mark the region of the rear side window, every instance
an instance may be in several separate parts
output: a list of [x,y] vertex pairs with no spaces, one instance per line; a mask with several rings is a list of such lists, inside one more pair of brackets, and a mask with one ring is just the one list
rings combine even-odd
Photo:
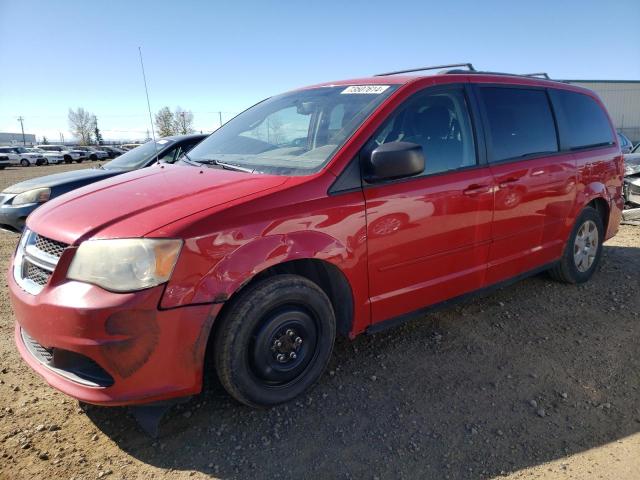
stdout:
[[494,162],[548,153],[558,152],[558,145],[554,120],[545,90],[538,90],[515,88],[489,87],[483,87],[479,90],[488,125],[489,161]]
[[588,95],[562,90],[550,90],[551,97],[558,115],[560,135],[563,148],[573,150],[614,144],[614,139],[611,127],[606,114],[597,102]]

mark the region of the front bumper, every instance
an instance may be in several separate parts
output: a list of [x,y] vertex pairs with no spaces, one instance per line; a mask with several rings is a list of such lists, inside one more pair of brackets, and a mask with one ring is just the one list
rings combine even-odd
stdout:
[[[43,290],[37,295],[28,294],[17,284],[10,269],[8,279],[11,302],[16,316],[15,341],[22,358],[53,387],[81,401],[101,405],[123,405],[147,403],[196,394],[201,391],[204,357],[210,329],[214,319],[221,309],[222,304],[189,306],[166,310],[158,309],[164,285],[134,293],[122,294],[112,293],[95,286],[58,277],[55,272]],[[89,363],[98,373],[89,382],[80,372]],[[55,354],[48,358],[46,352],[62,353],[63,364],[53,364]],[[37,355],[38,348],[44,349],[43,355]],[[73,253],[68,250],[61,259],[62,264],[64,257]]]
[[24,229],[27,216],[42,204],[29,204],[17,207],[5,206],[6,202],[12,198],[5,195],[0,195],[0,229],[16,233],[20,233]]

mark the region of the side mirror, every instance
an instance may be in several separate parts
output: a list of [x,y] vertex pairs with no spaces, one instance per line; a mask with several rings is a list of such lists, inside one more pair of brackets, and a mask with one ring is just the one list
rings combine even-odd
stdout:
[[411,142],[391,142],[380,146],[371,152],[364,166],[364,174],[366,182],[373,183],[393,179],[403,178],[413,176],[422,173],[425,167],[425,159],[422,146]]

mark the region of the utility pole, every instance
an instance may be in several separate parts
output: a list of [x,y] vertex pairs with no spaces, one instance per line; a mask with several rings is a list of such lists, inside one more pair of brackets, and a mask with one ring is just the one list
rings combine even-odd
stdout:
[[185,113],[187,113],[183,111],[179,113],[179,114],[182,120],[182,131],[179,133],[185,134],[186,132]]
[[26,142],[25,137],[23,124],[24,118],[21,116],[19,116],[17,120],[21,123],[22,136],[23,140],[23,145],[26,146]]
[[217,112],[219,113],[219,123],[221,127],[222,125],[222,113],[221,111]]

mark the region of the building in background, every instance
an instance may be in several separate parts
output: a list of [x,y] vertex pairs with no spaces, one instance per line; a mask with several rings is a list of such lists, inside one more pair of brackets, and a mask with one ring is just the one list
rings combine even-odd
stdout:
[[[0,145],[23,145],[23,137],[22,133],[14,133],[0,132]],[[24,134],[24,140],[27,145],[32,145],[36,144],[36,136],[33,134]]]
[[605,104],[617,130],[623,133],[635,144],[640,142],[640,80],[565,80],[565,82],[591,89],[597,93]]

